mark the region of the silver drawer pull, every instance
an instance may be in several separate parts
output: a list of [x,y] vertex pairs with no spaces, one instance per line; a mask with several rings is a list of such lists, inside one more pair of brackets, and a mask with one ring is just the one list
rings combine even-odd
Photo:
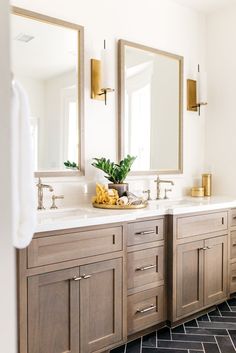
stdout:
[[156,268],[156,265],[147,265],[149,266],[138,267],[134,270],[137,271],[143,271],[148,270],[154,268]]
[[198,249],[200,250],[204,250],[204,251],[208,249],[208,247],[202,247]]
[[142,309],[137,309],[136,313],[145,313],[150,311],[157,308],[156,307],[156,306],[152,304],[150,305],[152,306]]
[[76,281],[80,281],[82,278],[83,277],[79,277],[75,276],[70,280]]
[[136,232],[135,235],[144,235],[153,234],[156,232],[153,230],[149,231],[146,231]]
[[87,275],[83,274],[82,277],[83,279],[87,279],[91,278],[92,275]]

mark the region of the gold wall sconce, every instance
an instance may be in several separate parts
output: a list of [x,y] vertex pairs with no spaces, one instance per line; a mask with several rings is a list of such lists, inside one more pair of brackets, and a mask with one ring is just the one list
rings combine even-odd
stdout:
[[102,54],[102,60],[92,59],[91,60],[91,98],[94,99],[98,100],[105,101],[105,106],[107,103],[107,94],[111,92],[114,92],[114,89],[110,88],[108,85],[107,81],[107,77],[105,74],[105,69],[107,69],[106,64],[107,55],[106,50],[106,42],[104,39],[104,48]]
[[187,82],[187,110],[189,111],[196,112],[201,113],[201,106],[204,106],[208,104],[207,101],[207,90],[206,75],[201,73],[200,71],[200,67],[198,64],[198,79],[196,80],[188,79]]

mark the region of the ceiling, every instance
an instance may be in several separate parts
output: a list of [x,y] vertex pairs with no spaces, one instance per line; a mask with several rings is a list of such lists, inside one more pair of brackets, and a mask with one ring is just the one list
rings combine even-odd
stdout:
[[222,8],[224,8],[230,5],[235,4],[236,4],[236,0],[173,0],[176,2],[183,5],[194,9],[195,10],[203,12],[207,14],[213,12],[214,12]]

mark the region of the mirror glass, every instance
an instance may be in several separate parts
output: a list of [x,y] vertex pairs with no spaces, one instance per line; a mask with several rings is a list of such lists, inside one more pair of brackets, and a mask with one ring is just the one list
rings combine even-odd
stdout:
[[34,155],[35,171],[50,175],[50,172],[65,172],[64,162],[68,160],[77,164],[82,170],[82,115],[82,105],[81,92],[82,82],[81,69],[82,47],[82,27],[40,15],[30,13],[24,10],[19,11],[15,10],[12,15],[12,29],[11,33],[12,53],[12,68],[14,79],[18,81],[25,90],[29,98],[30,112],[30,118]]
[[138,156],[132,168],[133,171],[147,174],[154,173],[182,173],[182,83],[183,61],[182,57],[167,53],[151,48],[121,40],[119,46],[120,105],[120,157],[122,158],[128,154]]

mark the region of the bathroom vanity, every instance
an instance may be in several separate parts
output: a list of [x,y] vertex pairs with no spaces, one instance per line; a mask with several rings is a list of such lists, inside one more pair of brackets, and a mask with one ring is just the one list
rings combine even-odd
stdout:
[[224,301],[236,289],[235,250],[235,226],[236,202],[210,200],[206,202],[181,202],[174,204],[151,202],[147,209],[136,211],[114,211],[94,210],[88,207],[84,209],[84,216],[75,210],[66,211],[63,219],[63,211],[53,211],[41,213],[37,232],[28,249],[18,251],[19,295],[19,353],[76,353],[103,352],[121,344],[129,337],[157,325],[175,325],[216,304]]

